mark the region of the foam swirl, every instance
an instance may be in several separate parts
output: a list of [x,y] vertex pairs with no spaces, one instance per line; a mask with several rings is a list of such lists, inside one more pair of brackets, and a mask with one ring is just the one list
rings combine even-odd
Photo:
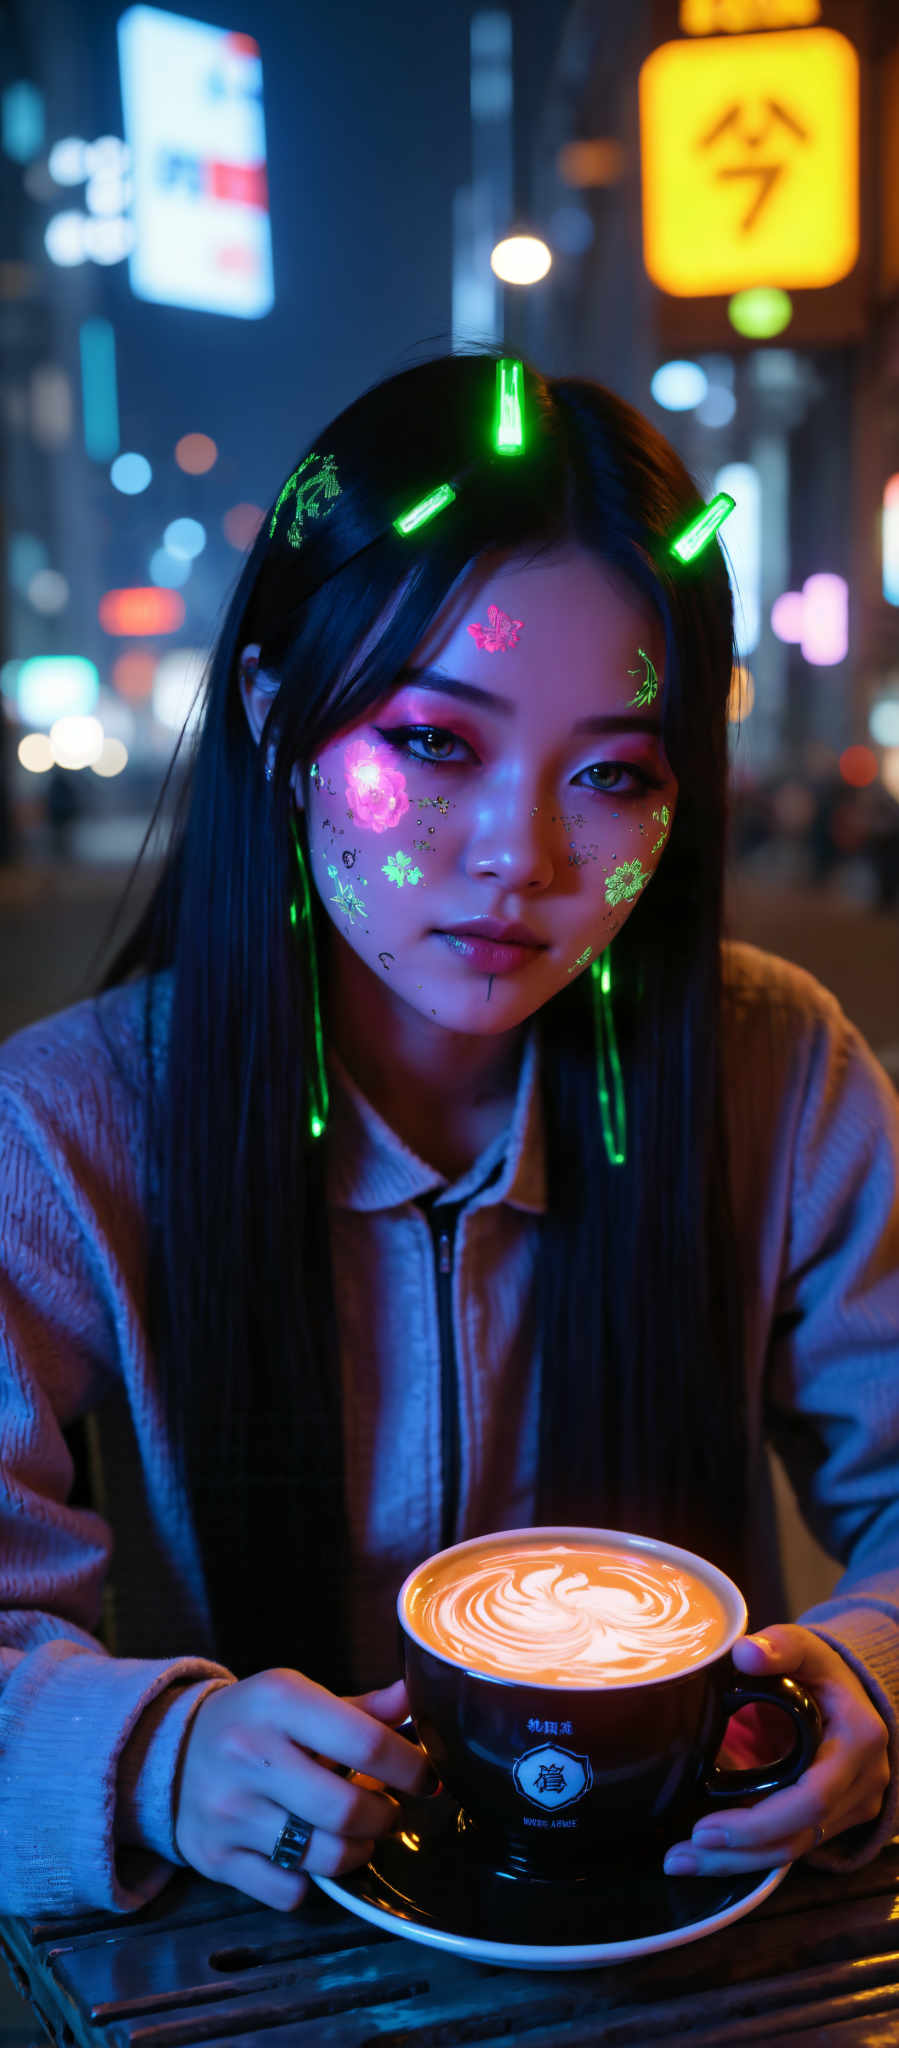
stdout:
[[544,1684],[622,1684],[685,1669],[712,1652],[728,1631],[728,1613],[708,1583],[664,1559],[624,1551],[551,1546],[538,1551],[518,1548],[474,1554],[467,1570],[462,1559],[456,1559],[450,1576],[436,1572],[431,1584],[421,1581],[413,1618],[422,1635],[452,1660],[505,1677],[525,1677]]

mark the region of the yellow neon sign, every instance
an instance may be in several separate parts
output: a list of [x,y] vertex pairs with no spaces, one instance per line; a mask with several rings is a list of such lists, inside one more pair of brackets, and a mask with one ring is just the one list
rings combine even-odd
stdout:
[[638,78],[645,268],[655,284],[674,297],[730,293],[758,284],[821,289],[847,275],[857,260],[859,244],[859,68],[857,52],[848,39],[828,27],[659,45],[642,66]]
[[681,0],[678,24],[681,33],[699,35],[726,33],[743,33],[757,29],[773,29],[791,26],[808,26],[820,19],[820,0]]

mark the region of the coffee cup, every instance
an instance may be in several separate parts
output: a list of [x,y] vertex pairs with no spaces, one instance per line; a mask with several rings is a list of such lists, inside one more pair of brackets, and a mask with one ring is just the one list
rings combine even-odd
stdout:
[[[735,1669],[729,1652],[747,1627],[747,1606],[738,1586],[711,1562],[678,1546],[618,1530],[560,1526],[500,1531],[467,1540],[428,1557],[407,1576],[396,1599],[404,1676],[416,1734],[434,1770],[459,1808],[456,1824],[472,1855],[509,1874],[538,1879],[585,1877],[600,1857],[641,1850],[652,1856],[686,1835],[701,1812],[791,1785],[810,1764],[822,1736],[816,1702],[792,1678],[750,1678]],[[782,1707],[790,1746],[776,1762],[745,1769],[724,1769],[715,1761],[730,1717],[751,1702]]]

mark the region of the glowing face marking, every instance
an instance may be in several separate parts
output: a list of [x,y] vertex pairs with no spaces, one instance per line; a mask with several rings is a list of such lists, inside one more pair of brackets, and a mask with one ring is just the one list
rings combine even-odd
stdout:
[[346,778],[346,793],[353,821],[378,833],[395,828],[410,807],[403,772],[388,760],[384,751],[373,747],[363,739],[355,739],[344,750],[344,767]]
[[423,871],[419,867],[411,865],[410,857],[400,851],[395,855],[391,855],[380,871],[401,888],[406,880],[414,886],[421,880]]
[[[326,517],[340,491],[336,473],[335,459],[331,454],[321,458],[314,452],[305,458],[284,485],[276,504],[269,530],[271,538],[274,534],[281,506],[291,493],[295,493],[294,512],[285,536],[291,546],[300,547],[305,537],[303,527],[304,518]],[[310,465],[320,461],[320,469],[300,481]]]
[[516,645],[524,622],[520,620],[514,620],[497,606],[492,604],[488,608],[488,625],[486,629],[479,623],[468,624],[467,630],[475,640],[478,647],[488,652],[507,651]]
[[[642,648],[638,648],[638,654],[645,664],[645,671],[635,696],[630,702],[631,707],[643,707],[652,703],[658,691],[659,684],[656,671],[650,658]],[[639,675],[639,670],[628,670],[628,674],[635,677]]]
[[579,968],[586,964],[592,955],[593,949],[592,945],[588,945],[584,951],[577,959],[571,968],[567,970],[569,976]]
[[670,812],[667,805],[662,805],[660,809],[652,810],[651,817],[653,821],[660,822],[663,828],[661,834],[651,849],[650,858],[664,845],[667,836],[670,823]]
[[622,863],[606,878],[605,889],[607,903],[615,905],[636,897],[651,878],[643,869],[641,861],[639,857],[631,861]]
[[358,897],[350,884],[345,884],[340,881],[336,867],[329,863],[327,867],[328,874],[337,885],[338,893],[329,900],[346,916],[350,925],[354,926],[357,918],[363,918],[367,915],[366,906]]

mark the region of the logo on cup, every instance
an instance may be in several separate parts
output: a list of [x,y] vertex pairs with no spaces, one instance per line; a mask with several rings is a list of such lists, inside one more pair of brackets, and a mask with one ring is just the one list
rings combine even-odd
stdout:
[[525,1798],[542,1809],[555,1811],[581,1799],[593,1784],[593,1773],[589,1758],[569,1751],[553,1743],[543,1743],[515,1760],[512,1775],[517,1790]]

